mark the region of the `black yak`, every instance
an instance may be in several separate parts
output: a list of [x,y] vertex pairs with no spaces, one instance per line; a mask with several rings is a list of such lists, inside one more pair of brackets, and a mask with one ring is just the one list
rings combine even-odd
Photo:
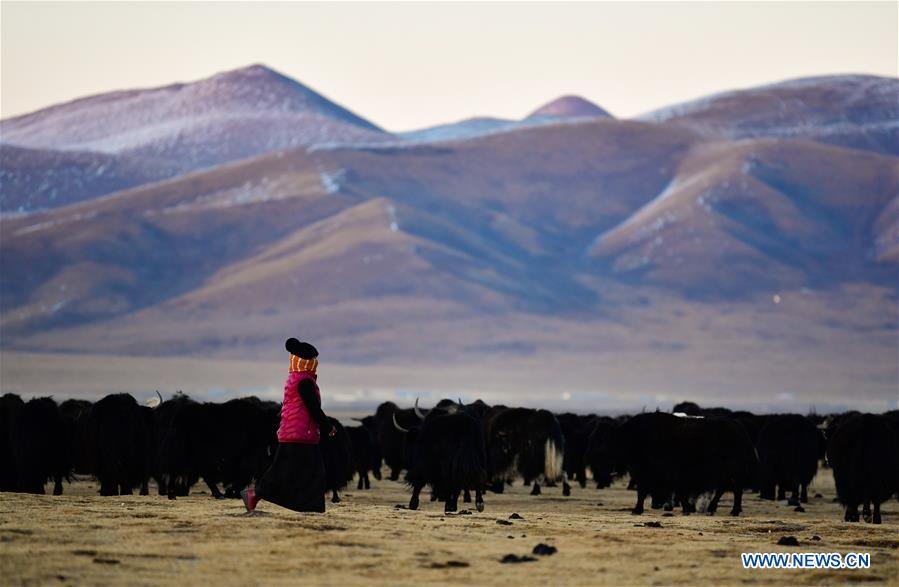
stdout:
[[[562,430],[565,441],[565,445],[563,461],[563,469],[568,479],[576,480],[582,488],[586,486],[587,479],[585,455],[590,435],[595,425],[597,416],[582,416],[570,413],[556,415]],[[564,486],[568,484],[563,482],[563,492],[566,496],[571,491]]]
[[354,470],[353,451],[350,438],[342,424],[334,418],[328,417],[329,421],[335,430],[335,436],[331,436],[325,431],[321,434],[319,444],[325,469],[326,485],[325,489],[332,492],[332,503],[340,503],[339,491],[345,488],[348,481],[352,478]]
[[[564,477],[563,465],[565,441],[558,420],[549,411],[524,408],[496,408],[487,414],[484,423],[492,490],[497,493],[503,493],[505,483],[520,475],[526,484],[533,482],[532,495],[541,494],[540,482],[552,483]],[[563,493],[568,486],[564,482]]]
[[17,395],[8,393],[0,397],[0,491],[16,491],[18,487],[13,437],[13,426],[19,412],[24,405],[23,400]]
[[63,491],[62,481],[69,478],[71,468],[69,446],[66,423],[61,414],[58,405],[51,397],[30,399],[18,411],[12,425],[13,454],[17,478],[17,490],[22,492],[44,494],[46,482],[51,479],[54,483],[53,495],[60,495]]
[[777,414],[766,417],[759,433],[756,447],[760,463],[758,479],[761,498],[781,501],[785,499],[787,490],[792,493],[788,503],[797,506],[808,501],[807,489],[817,472],[817,468],[821,434],[813,422],[804,416],[796,414]]
[[352,447],[354,468],[359,477],[357,485],[357,490],[370,489],[370,472],[377,480],[381,480],[381,457],[373,428],[375,423],[372,415],[360,420],[363,424],[359,426],[346,427],[346,431],[349,436]]
[[[407,433],[408,467],[406,482],[413,489],[408,508],[414,510],[418,508],[420,492],[426,485],[430,486],[433,498],[444,501],[444,509],[446,513],[457,511],[459,495],[463,492],[474,491],[476,509],[482,512],[484,508],[483,492],[488,479],[487,460],[482,421],[477,415],[477,407],[470,409],[446,399],[442,401]],[[396,422],[397,429],[402,427]]]
[[695,510],[693,504],[698,495],[713,492],[707,511],[710,515],[715,513],[719,499],[726,489],[734,492],[734,502],[731,515],[737,516],[742,510],[742,493],[754,476],[757,463],[753,446],[742,424],[728,418],[681,418],[665,413],[657,412],[636,415],[617,427],[611,428],[601,451],[601,469],[605,472],[625,468],[629,472],[638,492],[637,502],[631,513],[639,515],[644,511],[644,502],[647,495],[653,496],[654,500],[665,501],[673,496],[681,502],[685,515]]
[[604,462],[604,456],[603,452],[612,428],[621,425],[619,421],[609,417],[597,417],[592,424],[585,449],[584,462],[591,470],[592,476],[597,488],[604,488],[610,486],[616,473],[626,471],[626,465],[617,466]]
[[77,399],[67,399],[60,404],[60,412],[65,422],[67,438],[68,439],[70,460],[73,472],[79,474],[91,474],[84,433],[85,423],[92,405],[89,401]]
[[828,460],[832,468],[839,502],[845,506],[844,521],[859,522],[858,506],[863,505],[867,511],[869,504],[873,504],[873,514],[869,520],[878,525],[882,522],[880,505],[899,490],[899,434],[893,421],[888,416],[869,414],[855,414],[840,421],[833,429],[827,451]]
[[184,393],[178,391],[169,400],[162,400],[160,395],[161,402],[153,411],[151,465],[152,475],[156,482],[159,495],[169,495],[169,483],[173,484],[172,491],[176,496],[187,496],[191,486],[199,479],[195,477],[189,477],[176,479],[166,474],[164,467],[165,457],[164,452],[167,435],[171,429],[177,414],[184,406],[197,403]]
[[413,409],[400,409],[392,402],[385,402],[379,405],[374,416],[374,426],[375,436],[384,462],[390,469],[389,480],[399,480],[402,470],[406,468],[406,445],[405,438],[406,434],[394,426],[394,418],[401,428],[406,430],[418,424],[419,420]]
[[100,495],[105,496],[132,494],[134,488],[145,488],[151,473],[151,435],[143,409],[130,394],[111,394],[96,402],[86,415],[84,433],[89,468],[100,483]]
[[[271,458],[272,437],[276,430],[270,406],[254,397],[230,400],[223,403],[198,403],[186,400],[175,412],[162,441],[160,464],[160,470],[167,486],[169,499],[175,499],[178,493],[201,477],[215,498],[238,497],[240,489],[247,486],[264,471]],[[218,487],[219,482],[223,485],[224,493]]]

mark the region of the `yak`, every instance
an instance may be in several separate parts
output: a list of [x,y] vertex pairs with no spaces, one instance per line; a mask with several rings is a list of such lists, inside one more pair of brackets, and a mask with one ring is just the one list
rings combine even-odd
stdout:
[[362,424],[358,426],[346,427],[346,431],[349,436],[353,451],[353,460],[354,468],[359,477],[357,485],[357,490],[370,489],[369,471],[377,480],[381,480],[381,455],[377,443],[374,430],[374,416],[368,416],[359,420]]
[[674,497],[681,502],[684,515],[695,511],[694,502],[699,495],[712,492],[713,496],[707,510],[710,515],[714,514],[721,496],[728,489],[735,495],[731,515],[736,516],[742,511],[742,493],[755,475],[757,462],[754,449],[747,433],[741,424],[728,418],[680,418],[666,413],[656,412],[636,415],[619,426],[610,429],[599,455],[599,471],[604,474],[627,469],[637,489],[637,502],[631,513],[638,515],[643,513],[645,498],[649,495],[658,500]]
[[162,400],[153,412],[151,465],[153,477],[156,481],[159,495],[169,495],[169,484],[173,484],[172,491],[177,496],[187,496],[192,485],[197,482],[198,478],[189,476],[177,479],[166,474],[163,465],[165,457],[164,452],[166,438],[172,428],[176,416],[184,406],[198,403],[182,392],[177,392],[169,400]]
[[66,424],[55,401],[48,397],[30,399],[20,407],[13,421],[11,430],[13,454],[17,479],[16,486],[17,491],[28,493],[45,494],[45,483],[51,479],[54,483],[53,495],[63,494],[62,480],[70,480],[71,466],[69,446]]
[[[587,480],[585,455],[590,435],[597,420],[596,416],[582,416],[570,413],[555,415],[561,427],[565,441],[563,461],[563,469],[567,478],[576,480],[582,488],[586,487]],[[571,491],[565,488],[565,483],[563,483],[563,492],[566,496]]]
[[759,433],[756,446],[760,464],[758,480],[761,499],[775,500],[775,486],[777,501],[785,500],[787,491],[792,492],[788,503],[795,506],[808,502],[808,487],[817,472],[818,457],[820,442],[820,432],[812,421],[802,415],[794,414],[778,414],[767,416]]
[[[392,402],[385,402],[379,405],[374,416],[374,426],[375,436],[384,462],[390,470],[389,479],[394,481],[399,480],[402,470],[406,469],[407,456],[406,451],[405,431],[416,425],[420,422],[413,409],[400,409]],[[399,423],[399,428],[394,425],[395,421]]]
[[23,400],[16,394],[8,393],[0,397],[0,491],[16,491],[18,487],[18,478],[14,450],[13,429],[14,423],[24,404]]
[[74,473],[87,475],[91,473],[89,466],[89,458],[85,444],[84,425],[93,404],[87,400],[73,399],[67,399],[60,404],[60,412],[65,423],[70,462]]
[[482,422],[476,408],[471,409],[446,399],[426,415],[416,408],[412,411],[422,420],[410,429],[403,429],[394,418],[395,427],[406,434],[408,462],[406,481],[413,491],[408,507],[412,511],[419,507],[420,492],[426,485],[430,486],[433,498],[444,501],[444,513],[457,511],[459,495],[463,492],[475,491],[475,506],[479,512],[484,510],[484,490],[488,479],[487,458]]
[[[845,508],[844,521],[859,522],[858,505],[865,506],[865,519],[879,525],[882,521],[880,505],[899,490],[899,432],[890,417],[884,415],[864,414],[855,414],[841,420],[833,429],[827,450],[827,458],[832,468],[838,499]],[[873,503],[873,515],[869,513],[869,505]]]
[[[496,408],[487,414],[484,421],[492,492],[503,493],[505,483],[520,475],[526,484],[533,482],[532,495],[541,494],[540,481],[552,483],[564,477],[563,467],[565,440],[558,421],[550,411],[525,408]],[[570,494],[570,488],[563,478],[563,494]]]
[[107,395],[92,406],[84,419],[84,441],[89,471],[100,481],[100,496],[131,495],[134,488],[140,487],[145,494],[151,471],[151,454],[152,448],[151,435],[143,409],[129,393]]
[[332,492],[332,503],[340,503],[339,490],[346,488],[348,480],[352,479],[354,471],[353,448],[347,431],[337,419],[329,417],[329,421],[335,429],[335,434],[332,438],[323,430],[319,443],[325,470],[326,484],[325,490]]
[[603,459],[603,451],[612,428],[620,425],[619,421],[609,417],[597,417],[593,422],[587,440],[584,456],[585,465],[591,469],[593,480],[596,484],[597,489],[608,487],[612,484],[614,473],[626,471],[626,465],[619,466],[605,466]]
[[[162,441],[160,463],[161,474],[167,486],[168,498],[172,499],[198,479],[203,479],[214,498],[238,497],[241,489],[249,484],[264,471],[271,458],[272,437],[275,432],[271,410],[267,404],[254,397],[246,397],[220,403],[199,403],[187,401],[175,412]],[[219,482],[223,485],[224,493],[218,487]]]

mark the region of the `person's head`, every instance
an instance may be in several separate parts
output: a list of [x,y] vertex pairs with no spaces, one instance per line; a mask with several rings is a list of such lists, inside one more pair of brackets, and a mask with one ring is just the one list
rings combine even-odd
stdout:
[[295,338],[288,338],[285,344],[285,348],[290,354],[290,372],[307,372],[316,373],[318,362],[318,351],[314,346],[306,342],[302,342]]

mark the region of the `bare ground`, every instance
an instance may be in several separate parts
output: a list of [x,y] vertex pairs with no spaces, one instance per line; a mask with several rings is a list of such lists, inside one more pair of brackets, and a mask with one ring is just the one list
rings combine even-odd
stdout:
[[[574,488],[572,497],[562,498],[560,488],[547,488],[541,497],[528,496],[528,488],[518,484],[502,495],[487,494],[487,508],[482,514],[466,503],[471,515],[442,515],[442,504],[425,501],[418,512],[396,507],[409,501],[404,485],[389,481],[374,482],[370,491],[347,490],[342,503],[329,505],[327,514],[298,514],[264,502],[255,516],[246,515],[239,500],[217,501],[200,492],[173,502],[157,495],[98,498],[94,482],[83,480],[67,486],[64,497],[0,494],[0,576],[3,584],[201,584],[205,583],[254,584],[307,583],[329,585],[360,584],[412,585],[421,583],[534,585],[539,584],[708,584],[767,583],[800,584],[875,582],[899,585],[899,503],[887,502],[882,526],[843,523],[829,470],[819,475],[804,514],[788,506],[746,497],[744,515],[732,519],[724,499],[718,516],[669,514],[653,510],[639,517],[629,514],[635,495],[622,484],[603,490]],[[740,552],[871,552],[870,570],[743,570]],[[505,554],[528,555],[539,542],[557,547],[558,553],[523,564],[500,564]],[[775,545],[782,536],[796,536],[799,548]],[[661,522],[661,527],[644,526],[644,522]],[[523,519],[509,519],[514,512]]]

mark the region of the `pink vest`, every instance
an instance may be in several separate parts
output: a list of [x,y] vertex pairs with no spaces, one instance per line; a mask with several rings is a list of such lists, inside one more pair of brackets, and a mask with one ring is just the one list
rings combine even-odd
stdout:
[[284,386],[284,397],[281,409],[280,425],[277,434],[279,443],[293,443],[318,444],[320,439],[320,433],[318,425],[312,418],[307,407],[298,393],[298,384],[305,379],[310,379],[315,385],[315,392],[320,402],[320,392],[316,382],[316,376],[308,372],[291,372]]

